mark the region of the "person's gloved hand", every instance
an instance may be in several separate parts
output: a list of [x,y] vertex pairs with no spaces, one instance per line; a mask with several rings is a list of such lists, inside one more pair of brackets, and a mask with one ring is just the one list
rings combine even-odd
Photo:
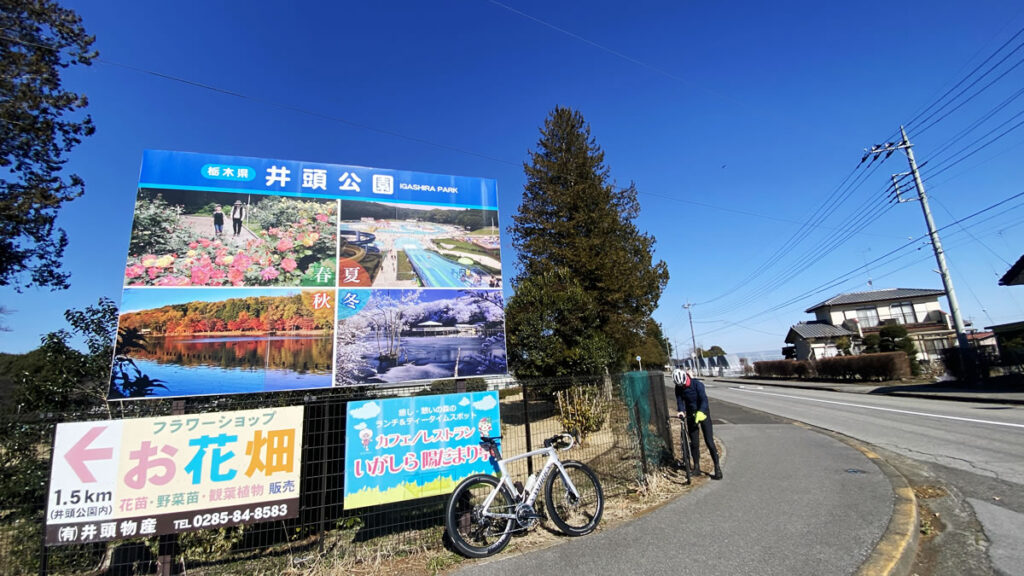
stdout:
[[707,415],[701,411],[697,411],[695,415],[695,423],[699,423],[706,419]]
[[685,412],[681,411],[680,410],[677,414],[677,416],[679,419],[683,419],[685,416]]

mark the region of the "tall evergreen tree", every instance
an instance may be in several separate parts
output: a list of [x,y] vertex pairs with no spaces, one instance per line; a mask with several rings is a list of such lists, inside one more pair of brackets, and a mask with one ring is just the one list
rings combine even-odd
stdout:
[[94,38],[87,35],[77,14],[52,0],[0,0],[0,165],[0,286],[11,286],[19,290],[25,287],[42,286],[58,289],[67,287],[69,275],[61,270],[61,259],[67,243],[66,232],[54,226],[57,213],[62,204],[82,195],[85,184],[78,175],[61,175],[68,152],[94,131],[91,117],[68,118],[88,104],[85,97],[64,89],[61,84],[61,70],[73,64],[89,65],[96,54],[91,48]]
[[[530,152],[530,162],[524,165],[527,180],[522,203],[510,229],[513,245],[517,249],[521,271],[514,284],[517,290],[524,285],[545,286],[551,284],[551,279],[569,276],[586,297],[594,319],[580,336],[583,341],[607,343],[612,353],[608,368],[617,369],[624,367],[630,353],[643,345],[649,321],[668,279],[667,265],[663,262],[653,263],[654,238],[639,231],[633,223],[640,210],[635,185],[620,189],[611,182],[602,151],[590,134],[590,128],[579,111],[557,106],[547,118],[536,150]],[[523,314],[553,314],[552,310],[531,310],[517,306],[513,296],[507,317],[510,334],[520,334],[523,327],[529,325],[542,326],[549,322],[534,322]],[[561,311],[567,318],[575,312],[571,308]],[[543,373],[557,373],[556,369],[545,369]],[[562,298],[561,302],[573,302],[573,298]],[[536,338],[551,337],[538,333]]]

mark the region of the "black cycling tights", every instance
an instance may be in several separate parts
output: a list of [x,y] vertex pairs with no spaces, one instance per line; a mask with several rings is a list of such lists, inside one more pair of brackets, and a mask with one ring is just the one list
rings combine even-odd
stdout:
[[691,452],[694,460],[694,465],[699,464],[699,435],[698,428],[703,434],[704,438],[709,454],[717,467],[719,456],[714,443],[713,429],[710,416],[698,424],[693,417],[687,417],[687,430],[689,435]]

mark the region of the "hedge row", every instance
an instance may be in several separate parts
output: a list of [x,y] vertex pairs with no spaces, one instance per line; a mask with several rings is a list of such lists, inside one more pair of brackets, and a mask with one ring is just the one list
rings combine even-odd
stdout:
[[904,352],[888,352],[890,353],[869,354],[854,356],[840,356],[812,361],[782,360],[754,362],[755,373],[759,376],[778,378],[819,378],[837,380],[884,381],[897,380],[909,377],[911,373],[908,358]]
[[754,370],[756,375],[762,377],[789,378],[804,378],[809,376],[812,372],[810,362],[806,361],[788,360],[776,360],[774,361],[760,361],[754,362]]

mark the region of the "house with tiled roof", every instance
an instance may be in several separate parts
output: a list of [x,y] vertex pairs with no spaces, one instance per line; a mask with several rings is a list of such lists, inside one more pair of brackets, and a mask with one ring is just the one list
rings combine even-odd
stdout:
[[837,345],[843,338],[847,338],[852,344],[859,335],[844,328],[820,321],[813,321],[809,322],[801,322],[791,327],[784,342],[792,346],[793,357],[800,360],[827,358],[839,355],[840,351]]
[[[801,348],[811,351],[818,345],[815,357],[821,358],[823,353],[834,357],[834,340],[843,336],[837,331],[830,333],[831,329],[841,329],[849,333],[855,352],[859,351],[861,342],[866,334],[877,334],[886,324],[899,324],[904,326],[917,347],[919,360],[940,360],[942,350],[955,345],[956,338],[949,314],[941,309],[939,298],[946,294],[943,290],[898,288],[841,294],[807,308],[805,312],[814,314],[816,320],[792,326],[785,341],[794,346],[798,352],[797,359],[803,359],[799,353]],[[833,349],[827,348],[830,337],[833,341]]]

